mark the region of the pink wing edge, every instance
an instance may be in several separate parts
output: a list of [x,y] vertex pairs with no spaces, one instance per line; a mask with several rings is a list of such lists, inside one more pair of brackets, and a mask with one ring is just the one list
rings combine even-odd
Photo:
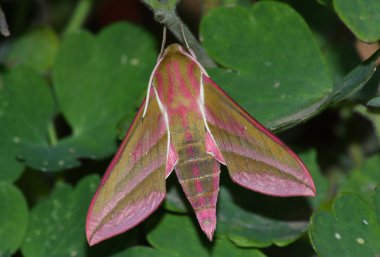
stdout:
[[[265,192],[257,190],[253,190],[262,194],[272,196],[281,197],[304,196],[316,196],[316,191],[315,186],[312,178],[306,166],[297,154],[296,154],[284,143],[276,136],[266,128],[262,125],[255,119],[235,101],[220,87],[209,77],[205,74],[203,74],[203,79],[207,84],[207,82],[211,85],[229,100],[241,111],[243,116],[254,126],[264,133],[273,140],[284,148],[300,165],[304,173],[306,174],[308,183],[311,188],[311,190],[306,191],[305,194],[295,194],[279,195],[269,194]],[[231,179],[237,184],[247,189],[252,190],[252,189],[243,184],[236,180],[231,176]],[[221,154],[219,149],[215,140],[214,139],[213,145],[214,143],[218,150],[214,154],[216,157]],[[218,161],[225,165],[224,157],[219,159]],[[206,119],[207,121],[207,114]]]
[[[91,202],[87,213],[86,222],[86,234],[87,240],[90,246],[92,246],[100,242],[120,234],[125,232],[138,225],[144,221],[154,212],[159,208],[161,204],[165,197],[165,195],[159,194],[157,196],[157,201],[161,202],[155,207],[157,208],[152,208],[146,216],[146,217],[135,223],[129,226],[124,227],[120,230],[116,230],[112,233],[107,234],[94,239],[89,237],[92,236],[91,232],[90,224],[90,220],[92,213],[93,206],[96,201],[98,194],[100,190],[106,182],[113,168],[118,160],[124,149],[124,147],[127,143],[129,139],[130,135],[139,115],[144,111],[145,104],[147,99],[145,97],[142,102],[137,113],[134,118],[124,138],[112,160],[102,178],[101,182],[98,187]],[[166,171],[166,178],[172,172]],[[171,167],[167,167],[167,169]]]

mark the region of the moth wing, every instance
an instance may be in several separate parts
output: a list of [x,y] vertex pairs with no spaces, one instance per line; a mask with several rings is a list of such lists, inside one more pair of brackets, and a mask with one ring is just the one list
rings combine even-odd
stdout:
[[217,85],[207,76],[203,75],[204,100],[206,120],[211,133],[227,167],[232,180],[236,183],[251,190],[270,195],[279,196],[315,196],[315,191],[313,181],[307,169],[298,156],[294,153],[274,135],[270,132],[246,112],[235,102]]
[[167,156],[168,136],[166,125],[164,120],[164,116],[161,112],[156,98],[154,90],[151,90],[147,111],[143,119],[143,111],[146,99],[143,101],[136,116],[123,141],[103,177],[100,185],[96,192],[89,208],[86,223],[86,228],[87,240],[91,246],[108,238],[126,231],[132,228],[144,220],[154,211],[158,208],[164,198],[166,193],[165,182],[165,168]]

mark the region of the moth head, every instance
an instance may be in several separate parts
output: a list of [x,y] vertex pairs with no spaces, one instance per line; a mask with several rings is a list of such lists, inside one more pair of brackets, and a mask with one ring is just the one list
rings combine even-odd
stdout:
[[191,58],[191,59],[195,59],[195,56],[191,49],[187,50],[186,47],[176,43],[172,44],[167,47],[166,48],[160,56],[160,58],[161,60],[166,58],[178,55],[187,56]]

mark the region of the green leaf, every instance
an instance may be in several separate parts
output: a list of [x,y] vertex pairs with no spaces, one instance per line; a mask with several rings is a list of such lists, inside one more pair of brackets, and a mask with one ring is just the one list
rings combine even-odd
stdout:
[[377,185],[380,184],[380,175],[379,171],[380,161],[380,155],[374,155],[366,160],[361,167],[351,171],[349,175],[345,179],[340,189],[340,192],[353,192],[359,194],[363,199],[370,200],[373,193]]
[[233,241],[237,245],[243,247],[266,247],[272,244],[279,246],[284,246],[293,242],[303,234],[307,229],[308,223],[300,221],[301,222],[289,221],[290,222],[275,220],[261,216],[246,210],[234,203],[230,194],[229,191],[222,187],[220,191],[218,215],[217,234],[219,236],[227,235],[229,239]]
[[0,257],[11,257],[11,253],[9,251],[5,251],[5,252],[0,253]]
[[328,181],[323,175],[321,172],[317,162],[317,158],[316,151],[307,151],[309,152],[302,153],[300,156],[302,160],[303,160],[311,174],[312,177],[316,188],[317,193],[315,197],[311,197],[307,198],[308,200],[311,204],[313,208],[313,209],[317,209],[326,198],[328,193],[329,185]]
[[148,235],[148,242],[158,250],[164,253],[168,256],[173,256],[190,257],[195,256],[199,257],[206,256],[218,257],[229,256],[234,256],[238,257],[242,256],[257,257],[266,257],[260,251],[251,249],[243,249],[235,246],[227,240],[217,239],[213,242],[207,241],[206,237],[200,230],[196,221],[188,216],[182,215],[175,215],[167,213],[159,223]]
[[210,255],[213,257],[223,257],[227,256],[242,257],[265,257],[265,255],[259,251],[254,249],[244,248],[239,248],[227,240],[220,239],[216,239],[214,247],[211,250],[212,254]]
[[58,49],[59,42],[58,37],[52,29],[48,27],[41,27],[33,30],[25,34],[14,42],[8,55],[6,61],[9,66],[14,66],[22,64],[32,67],[39,72],[43,72],[49,69],[52,65],[55,59],[56,53]]
[[326,65],[311,32],[302,18],[288,5],[277,2],[265,1],[254,4],[250,10],[241,7],[227,8],[216,8],[203,18],[201,25],[201,33],[203,40],[203,44],[208,53],[219,63],[232,71],[228,72],[221,69],[210,70],[212,77],[240,104],[262,122],[267,124],[311,106],[328,95],[332,89],[332,82]]
[[17,161],[16,157],[24,160],[28,159],[24,152],[25,149],[34,149],[43,145],[44,147],[48,144],[47,139],[47,127],[54,114],[54,103],[49,89],[43,79],[30,68],[22,67],[14,69],[4,75],[0,89],[0,124],[5,124],[0,127],[0,180],[13,181],[17,179],[23,170],[23,166]]
[[323,110],[330,106],[338,103],[350,97],[364,87],[365,84],[369,81],[376,70],[376,61],[380,55],[380,49],[372,55],[372,56],[362,63],[360,64],[347,74],[338,85],[334,87],[334,91],[329,95],[323,99],[316,103],[306,108],[299,111],[299,112],[286,117],[281,118],[273,122],[266,124],[269,129],[276,131],[283,130],[301,123],[320,113]]
[[68,256],[85,256],[87,245],[85,234],[85,218],[90,201],[100,180],[97,176],[88,176],[80,181],[74,189],[70,186],[62,182],[58,183],[50,196],[46,199],[41,201],[31,211],[29,228],[23,245],[21,250],[25,257],[47,257]]
[[[335,199],[332,212],[320,211],[316,213],[312,216],[310,229],[309,232],[312,243],[316,251],[320,256],[329,257],[345,256],[346,257],[370,257],[377,256],[380,251],[380,227],[378,221],[378,217],[380,216],[380,212],[375,213],[374,207],[357,195],[349,193],[340,195]],[[377,191],[375,201],[379,201],[380,195]]]
[[[44,171],[55,171],[72,168],[80,165],[79,158],[90,158],[97,159],[110,155],[115,149],[116,125],[126,112],[130,114],[129,119],[133,117],[140,95],[144,94],[154,62],[156,56],[154,41],[148,34],[141,29],[132,25],[124,23],[114,25],[104,30],[96,37],[86,32],[73,33],[65,39],[60,48],[54,68],[53,79],[55,94],[60,109],[72,129],[72,134],[64,138],[57,138],[53,120],[55,112],[55,105],[49,88],[43,80],[31,71],[24,68],[19,71],[12,71],[4,80],[3,91],[11,91],[0,96],[0,121],[8,125],[0,128],[0,141],[4,147],[0,151],[0,159],[4,159],[1,165],[11,170],[0,175],[0,180],[15,180],[23,167],[17,163],[16,157],[23,160],[28,166]],[[139,38],[140,42],[130,38]]]
[[125,113],[131,113],[139,104],[138,99],[145,92],[149,79],[149,75],[154,66],[156,54],[154,41],[150,35],[140,28],[126,23],[122,23],[111,26],[104,30],[96,37],[86,32],[72,33],[66,37],[60,49],[54,69],[53,78],[57,100],[61,111],[72,129],[72,135],[58,143],[63,147],[75,151],[74,155],[81,157],[101,158],[110,154],[115,150],[116,125]]
[[0,239],[0,256],[6,256],[6,253],[14,253],[20,246],[24,239],[28,224],[28,210],[26,201],[23,195],[19,189],[13,185],[4,182],[0,182]]
[[375,52],[372,56],[359,65],[344,77],[340,86],[335,87],[334,91],[330,97],[331,101],[335,103],[339,102],[351,96],[360,90],[369,80],[372,76],[376,70],[376,62],[380,55],[380,49]]
[[249,8],[251,5],[251,0],[205,0],[203,1],[202,2],[202,8],[203,14],[206,14],[211,10],[218,7],[223,6],[229,7],[240,6]]
[[200,257],[209,256],[206,248],[202,244],[207,244],[207,240],[206,236],[201,234],[202,233],[198,228],[196,221],[187,216],[182,216],[166,213],[157,226],[149,233],[147,238],[150,244],[157,249],[162,252],[175,256],[187,257],[194,256]]
[[347,26],[360,40],[368,42],[374,42],[380,39],[380,18],[379,14],[380,6],[380,1],[376,0],[352,0],[348,1],[344,0],[334,0],[333,3],[334,8],[338,15]]
[[380,107],[380,96],[378,96],[371,99],[371,100],[367,102],[367,106],[376,108]]

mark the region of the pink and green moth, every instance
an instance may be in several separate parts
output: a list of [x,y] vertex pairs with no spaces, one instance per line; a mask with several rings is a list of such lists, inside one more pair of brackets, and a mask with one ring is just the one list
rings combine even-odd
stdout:
[[236,183],[251,190],[273,196],[315,196],[315,190],[313,181],[307,169],[298,156],[276,137],[253,118],[235,102],[210,78],[205,70],[196,59],[192,51],[177,44],[172,44],[162,51],[150,78],[146,97],[140,107],[123,141],[108,168],[92,201],[87,215],[86,232],[89,244],[93,245],[133,228],[144,220],[159,207],[166,195],[166,187],[165,180],[174,170],[186,196],[194,210],[200,227],[211,241],[216,225],[216,208],[219,186],[220,164],[226,165],[231,179]]

